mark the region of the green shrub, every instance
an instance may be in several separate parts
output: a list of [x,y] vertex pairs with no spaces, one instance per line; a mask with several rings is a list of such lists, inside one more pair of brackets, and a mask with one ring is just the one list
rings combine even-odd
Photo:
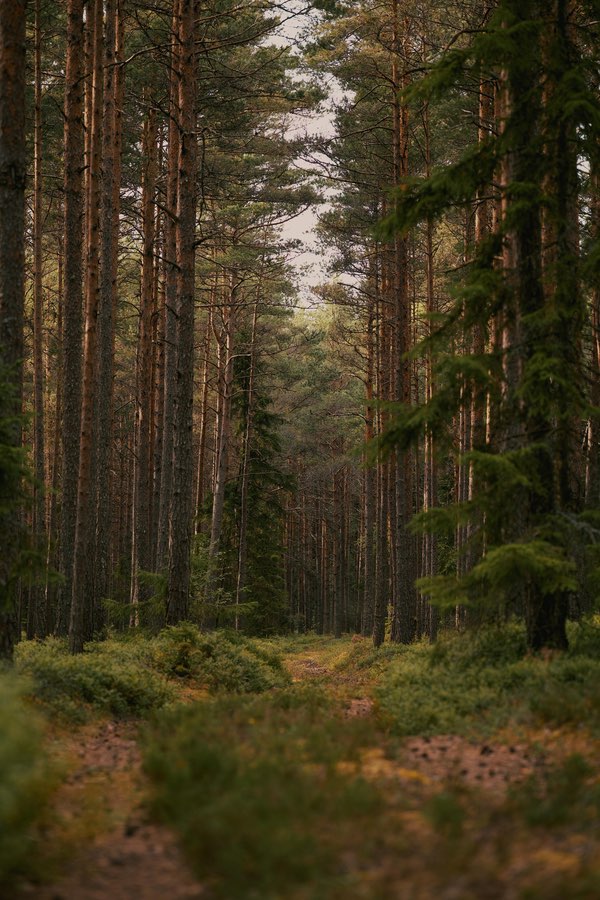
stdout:
[[498,688],[492,669],[480,670],[476,673],[458,669],[431,665],[430,650],[425,647],[408,648],[404,656],[390,666],[377,691],[379,713],[394,733],[402,735],[448,733],[463,733],[472,727],[472,721],[475,717],[479,721],[497,704]]
[[600,786],[595,782],[593,770],[587,761],[577,754],[570,756],[559,766],[543,773],[530,776],[524,783],[513,787],[509,796],[509,805],[532,827],[554,827],[572,824],[589,829],[600,825]]
[[188,677],[204,683],[212,692],[225,691],[237,693],[259,693],[290,682],[278,656],[259,647],[254,642],[235,633],[221,632],[203,633],[196,625],[185,623],[163,630],[151,644],[150,652],[153,666],[171,677]]
[[483,667],[495,667],[518,662],[525,656],[527,649],[525,627],[522,623],[513,622],[498,626],[489,626],[463,634],[442,635],[440,639],[431,649],[431,664],[444,664],[458,668]]
[[586,618],[579,622],[575,623],[569,623],[568,629],[569,647],[568,656],[586,656],[596,659],[600,659],[600,617],[596,615]]
[[144,713],[162,706],[174,698],[175,693],[164,677],[147,667],[133,645],[110,641],[87,647],[85,653],[74,656],[70,655],[64,642],[50,638],[43,642],[25,642],[18,645],[16,657],[18,670],[31,678],[34,696],[58,712],[69,717],[84,717],[86,708],[91,707],[120,716]]
[[191,863],[204,880],[211,880],[218,895],[229,899],[278,898],[291,894],[296,886],[309,882],[313,897],[336,876],[336,841],[346,822],[365,844],[361,817],[376,814],[380,800],[376,788],[359,777],[345,777],[337,767],[340,760],[354,758],[365,739],[365,724],[340,720],[325,693],[313,688],[293,687],[263,697],[230,697],[162,714],[148,739],[145,765],[155,785],[154,812],[179,830]]
[[375,674],[384,672],[390,663],[404,656],[407,650],[405,645],[386,643],[375,650],[371,640],[363,640],[351,645],[346,655],[337,663],[336,668],[341,671],[368,671]]
[[438,833],[449,841],[459,838],[462,834],[467,813],[457,794],[449,790],[444,790],[431,797],[424,805],[424,814]]
[[392,660],[385,670],[377,691],[380,717],[395,734],[477,733],[487,734],[510,723],[547,724],[558,726],[568,724],[584,724],[593,731],[600,731],[600,658],[586,654],[593,651],[595,644],[586,625],[572,627],[573,643],[571,652],[546,658],[525,656],[525,636],[522,626],[512,624],[462,635],[444,636],[434,647],[418,644],[406,648]]
[[5,885],[17,875],[28,869],[35,840],[33,827],[43,811],[45,802],[54,786],[54,779],[43,753],[42,744],[43,732],[42,723],[33,710],[26,706],[23,696],[24,685],[8,674],[0,674],[0,886]]

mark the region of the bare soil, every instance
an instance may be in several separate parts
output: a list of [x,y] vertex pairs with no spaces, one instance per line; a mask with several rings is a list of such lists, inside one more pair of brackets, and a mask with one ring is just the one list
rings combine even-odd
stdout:
[[51,884],[25,883],[21,888],[21,897],[34,897],[38,900],[179,900],[207,897],[207,892],[193,877],[173,835],[167,828],[149,823],[145,809],[145,785],[137,741],[137,724],[110,721],[79,730],[73,735],[55,739],[59,761],[71,768],[55,799],[54,819],[49,825],[47,838],[55,847],[60,858],[50,862],[67,872]]

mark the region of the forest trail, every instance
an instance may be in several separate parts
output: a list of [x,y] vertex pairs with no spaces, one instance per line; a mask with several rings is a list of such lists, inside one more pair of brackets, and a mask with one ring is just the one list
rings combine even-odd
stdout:
[[[142,756],[138,746],[139,722],[110,719],[65,731],[56,727],[51,738],[51,750],[60,770],[69,771],[56,795],[47,835],[48,859],[43,862],[49,869],[64,872],[48,885],[25,882],[20,889],[20,897],[34,896],[37,900],[135,900],[187,900],[207,896],[206,890],[194,877],[184,859],[175,836],[169,828],[149,822],[145,807],[147,787],[142,768]],[[374,704],[370,696],[350,697],[352,679],[335,672],[331,666],[331,642],[311,648],[311,654],[290,653],[283,661],[294,683],[321,679],[336,691],[348,717],[369,716]],[[180,698],[185,702],[198,702],[197,691],[186,692],[183,688]]]
[[[547,738],[544,751],[538,734],[501,735],[487,742],[454,734],[395,737],[383,728],[378,705],[377,672],[349,663],[355,652],[368,653],[368,641],[355,648],[349,639],[298,637],[281,645],[282,660],[293,681],[291,692],[310,704],[322,692],[328,705],[316,706],[306,720],[308,732],[298,731],[298,721],[278,718],[279,689],[262,695],[271,732],[256,727],[256,744],[287,728],[283,753],[294,759],[298,772],[311,775],[322,807],[313,822],[294,810],[283,828],[312,828],[332,848],[343,893],[316,868],[306,885],[291,884],[263,895],[281,900],[311,900],[322,896],[330,900],[392,900],[403,895],[419,900],[481,900],[519,900],[530,887],[533,897],[565,897],[549,890],[553,880],[577,874],[595,852],[595,841],[577,832],[564,835],[532,834],[516,814],[511,792],[526,784],[530,776],[544,779],[550,767],[578,746],[562,747]],[[151,788],[142,766],[142,732],[140,720],[99,720],[70,729],[53,725],[50,735],[52,754],[67,775],[57,793],[45,836],[43,871],[50,884],[24,883],[16,896],[48,900],[177,900],[214,897],[212,864],[207,857],[207,882],[196,879],[185,859],[174,829],[152,822],[148,811]],[[335,811],[336,793],[342,784],[368,784],[374,806],[342,808],[341,819]],[[233,797],[244,835],[244,816],[268,841],[279,821],[261,827],[246,794]],[[329,762],[303,762],[303,740],[332,741]],[[202,710],[204,693],[187,683],[179,690],[180,706]],[[260,896],[247,887],[216,895],[239,898]],[[220,741],[234,741],[237,732],[225,726]],[[582,898],[595,897],[594,889],[580,893]],[[550,893],[535,893],[539,884]]]
[[23,885],[21,897],[33,896],[38,900],[150,900],[192,900],[205,896],[204,890],[191,874],[172,832],[166,827],[150,823],[145,809],[146,789],[138,741],[139,723],[110,720],[55,736],[54,742],[59,764],[70,770],[55,799],[53,818],[48,830],[50,865],[69,872],[49,885]]
[[[25,882],[20,889],[20,897],[34,896],[38,900],[129,900],[194,900],[208,895],[202,885],[195,879],[183,857],[176,838],[169,828],[149,822],[146,810],[146,785],[142,767],[142,756],[138,745],[139,723],[135,721],[106,720],[66,731],[57,728],[51,740],[51,750],[59,768],[69,771],[57,793],[48,827],[48,866],[68,873],[45,885]],[[328,642],[308,655],[289,654],[283,661],[294,682],[325,679],[338,689],[350,680],[336,674],[329,665],[331,654]],[[374,701],[369,697],[351,698],[345,706],[349,717],[369,715]],[[198,702],[198,691],[187,691],[181,690],[182,702]]]
[[[521,782],[529,776],[544,769],[547,762],[543,753],[533,751],[528,742],[494,743],[474,741],[452,734],[423,737],[415,735],[405,740],[399,755],[396,749],[394,762],[385,756],[386,737],[381,733],[381,744],[376,753],[370,751],[361,774],[375,773],[379,777],[416,781],[423,785],[438,786],[448,781],[482,789],[502,796],[510,784]],[[312,648],[310,654],[290,653],[283,659],[295,682],[320,680],[338,698],[340,711],[345,718],[360,718],[372,716],[375,703],[373,696],[374,684],[372,676],[346,673],[335,669],[337,650],[334,642],[328,641]],[[372,765],[376,757],[378,764]]]

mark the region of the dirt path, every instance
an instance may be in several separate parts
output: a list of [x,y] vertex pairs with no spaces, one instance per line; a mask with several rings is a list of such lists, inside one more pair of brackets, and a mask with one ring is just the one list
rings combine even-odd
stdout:
[[[491,795],[502,796],[511,784],[520,783],[530,775],[544,769],[546,761],[542,753],[533,753],[529,747],[522,743],[507,744],[478,742],[451,734],[428,737],[414,736],[403,740],[400,752],[396,751],[393,760],[387,756],[382,735],[382,746],[366,754],[361,772],[368,777],[389,780],[416,781],[424,788],[431,787],[438,790],[442,783],[461,784],[486,791]],[[345,718],[368,718],[374,713],[373,684],[368,676],[347,675],[331,666],[331,649],[327,645],[324,654],[316,647],[308,654],[288,655],[284,661],[295,682],[321,680],[338,695],[342,713]]]
[[33,896],[38,900],[178,900],[206,897],[207,893],[191,874],[174,837],[168,829],[149,823],[144,808],[145,786],[137,740],[137,727],[134,723],[106,722],[57,739],[57,754],[69,767],[70,773],[56,795],[55,816],[47,837],[57,855],[51,863],[67,874],[47,886],[29,883],[22,886],[21,897]]
[[[189,900],[209,897],[211,892],[194,878],[170,829],[150,823],[145,807],[147,791],[138,744],[138,723],[106,721],[75,729],[72,733],[57,732],[54,737],[54,754],[69,774],[56,794],[54,817],[47,830],[48,861],[43,870],[57,873],[51,884],[24,884],[18,896],[47,900]],[[369,743],[353,763],[345,764],[350,776],[360,773],[364,778],[389,786],[390,816],[397,816],[407,836],[416,839],[425,826],[420,817],[393,809],[396,797],[414,796],[416,807],[449,783],[483,791],[490,801],[501,802],[507,787],[545,764],[522,745],[480,744],[450,734],[433,738],[417,737],[392,741],[376,727],[372,674],[351,672],[337,665],[339,651],[330,643],[287,655],[284,660],[294,682],[318,682],[334,697],[342,719],[372,719],[377,744]],[[383,850],[374,874],[389,866],[389,876],[394,883],[397,876],[397,848],[388,854]],[[197,701],[201,698],[192,691],[185,701]],[[367,879],[364,897],[370,897]]]

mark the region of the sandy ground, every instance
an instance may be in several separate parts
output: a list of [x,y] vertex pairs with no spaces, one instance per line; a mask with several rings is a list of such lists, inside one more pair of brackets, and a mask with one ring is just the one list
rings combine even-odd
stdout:
[[144,783],[136,737],[137,727],[132,723],[108,722],[83,731],[68,742],[68,754],[75,764],[58,792],[55,802],[55,823],[48,836],[66,844],[82,844],[62,865],[68,874],[51,884],[42,886],[31,883],[22,886],[20,897],[34,897],[38,900],[183,900],[208,897],[207,893],[191,874],[173,835],[168,829],[149,823],[144,808]]

